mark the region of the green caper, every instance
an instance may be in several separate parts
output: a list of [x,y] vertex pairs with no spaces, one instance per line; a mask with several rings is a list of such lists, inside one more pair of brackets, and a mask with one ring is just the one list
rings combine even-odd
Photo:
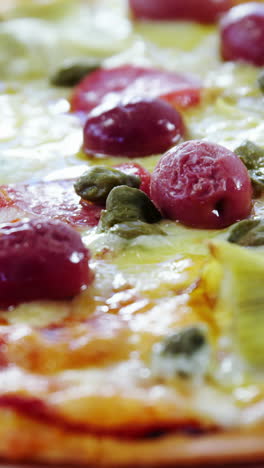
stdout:
[[263,94],[264,92],[264,71],[262,71],[259,76],[258,79],[258,84],[260,89]]
[[83,199],[93,202],[104,203],[112,189],[117,186],[123,185],[138,188],[141,182],[140,177],[123,173],[123,172],[113,168],[109,168],[102,166],[94,166],[85,172],[76,182],[74,186],[76,193]]
[[234,150],[235,154],[237,154],[249,170],[250,169],[257,169],[261,161],[262,163],[264,159],[264,149],[250,141],[247,140]]
[[106,209],[102,213],[99,225],[99,231],[108,231],[113,225],[134,221],[141,221],[152,224],[161,220],[161,215],[155,206],[145,193],[138,189],[122,185],[112,189],[107,198],[106,203]]
[[63,64],[60,69],[58,69],[50,79],[52,85],[59,87],[72,87],[76,85],[86,76],[91,73],[100,68],[101,64],[99,60],[95,58],[91,58],[81,61],[68,61]]
[[159,225],[155,224],[149,224],[145,222],[139,220],[137,221],[128,221],[125,223],[119,223],[114,225],[110,230],[111,233],[116,234],[126,239],[132,239],[139,236],[144,235],[166,235]]
[[243,246],[259,246],[264,245],[264,220],[260,218],[255,219],[249,219],[241,221],[235,224],[232,228],[229,235],[227,240],[232,243],[234,243]]
[[240,157],[240,158],[247,168],[249,173],[254,190],[255,196],[259,196],[262,190],[264,190],[264,149],[250,141],[246,141],[233,151]]
[[190,327],[186,327],[168,336],[161,342],[154,345],[152,357],[152,369],[154,374],[160,377],[170,378],[175,376],[182,377],[190,377],[204,374],[209,366],[210,354],[210,348],[205,331],[201,326],[191,326]]
[[190,356],[198,351],[202,347],[206,344],[206,338],[204,333],[201,328],[195,327],[187,327],[171,335],[165,339],[163,343],[163,347],[161,351],[163,355],[173,355],[182,354]]
[[249,174],[251,179],[252,184],[253,184],[255,198],[261,195],[261,193],[264,189],[264,164],[263,167],[258,168],[260,169],[253,170],[249,170]]

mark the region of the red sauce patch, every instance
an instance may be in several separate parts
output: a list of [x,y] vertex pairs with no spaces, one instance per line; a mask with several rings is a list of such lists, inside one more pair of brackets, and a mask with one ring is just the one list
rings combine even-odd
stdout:
[[203,23],[212,23],[217,21],[221,15],[231,7],[233,3],[232,0],[129,0],[130,7],[134,15],[137,19],[164,20],[186,20],[195,21]]
[[141,180],[141,184],[139,188],[144,192],[150,197],[150,187],[151,175],[149,171],[142,166],[136,163],[132,162],[128,162],[113,166],[117,169],[118,169],[126,174],[131,175],[135,175],[139,176]]
[[[72,180],[61,180],[53,182],[41,182],[29,185],[21,184],[0,187],[0,207],[10,204],[18,208],[31,215],[44,217],[47,219],[56,219],[78,227],[90,226],[92,227],[97,225],[100,218],[102,207],[91,203],[81,204],[79,196],[75,193]],[[1,205],[1,194],[5,194],[6,205],[4,205],[4,197]]]
[[114,107],[122,101],[127,103],[136,97],[153,98],[161,98],[167,101],[172,105],[178,108],[183,109],[199,104],[201,96],[201,81],[195,77],[185,74],[178,73],[148,68],[138,67],[130,65],[126,65],[111,69],[101,69],[91,74],[82,80],[80,84],[76,87],[71,100],[71,107],[73,112],[87,113],[99,105],[104,104],[109,108]]
[[[7,355],[6,357],[7,342],[8,338],[7,337],[5,332],[4,334],[1,330],[0,339],[0,371],[2,367],[3,368],[8,367],[9,363],[10,365]],[[7,325],[7,323],[3,323],[3,325]],[[2,323],[1,324],[2,326]]]
[[27,397],[19,395],[9,394],[0,396],[0,407],[8,408],[41,423],[48,424],[61,428],[65,431],[80,433],[91,433],[101,435],[116,436],[124,438],[122,439],[149,437],[149,438],[162,436],[168,433],[183,433],[191,436],[196,435],[202,435],[208,433],[216,432],[217,427],[204,427],[197,421],[193,420],[183,421],[179,421],[173,424],[155,422],[142,427],[137,426],[136,424],[131,427],[127,425],[110,429],[95,427],[81,423],[77,423],[66,420],[63,415],[59,414],[54,408],[50,407],[42,400],[34,397]]

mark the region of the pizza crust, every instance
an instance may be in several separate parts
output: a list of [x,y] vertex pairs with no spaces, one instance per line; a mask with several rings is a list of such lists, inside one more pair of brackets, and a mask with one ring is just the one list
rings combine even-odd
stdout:
[[263,430],[242,431],[236,430],[198,436],[190,436],[175,434],[166,435],[159,437],[127,440],[112,437],[98,436],[91,434],[71,433],[40,422],[33,421],[28,418],[19,415],[9,410],[1,410],[0,417],[1,421],[0,434],[0,456],[3,460],[24,462],[59,463],[100,467],[104,468],[168,467],[178,465],[218,464],[240,462],[252,462],[264,460]]
[[[62,463],[104,468],[171,467],[177,465],[199,465],[231,463],[264,460],[263,429],[242,431],[238,430],[191,436],[170,433],[159,437],[130,439],[106,436],[99,436],[92,433],[76,433],[45,423],[38,422],[7,409],[0,409],[0,456],[4,460],[22,462],[51,463],[54,467],[56,463]],[[37,363],[31,360],[32,348],[30,348],[29,359],[25,361],[25,336],[20,351],[18,341],[13,344],[14,358],[9,360],[13,363],[21,359],[21,365],[40,375],[50,369],[49,355],[46,360],[48,364],[47,369],[32,368]],[[0,6],[0,12],[4,12],[20,4],[15,0],[4,0]],[[34,348],[34,357],[38,356],[42,350],[37,342],[37,350]],[[121,348],[120,341],[116,341],[119,354],[121,357]],[[86,347],[83,354],[87,363],[88,358]],[[67,356],[63,348],[63,357],[66,361]],[[125,337],[124,346],[127,350],[127,341]],[[55,361],[53,353],[53,365],[56,371]],[[111,353],[114,354],[113,343],[111,347]],[[96,350],[93,342],[93,354]],[[102,402],[99,407],[102,414]],[[18,394],[25,390],[18,389]],[[202,303],[202,309],[204,314],[204,303]],[[66,369],[71,367],[67,362]],[[184,310],[185,318],[187,315],[186,309]],[[80,358],[75,360],[80,364]],[[69,358],[73,357],[72,350]],[[60,368],[63,367],[60,361]],[[4,382],[4,387],[8,384]]]

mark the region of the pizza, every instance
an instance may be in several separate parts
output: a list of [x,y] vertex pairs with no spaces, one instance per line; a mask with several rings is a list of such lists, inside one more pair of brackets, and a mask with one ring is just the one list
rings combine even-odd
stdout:
[[263,76],[264,3],[227,0],[155,0],[9,0],[0,4],[0,116],[0,368],[0,457],[3,462],[40,463],[98,467],[158,467],[264,461],[264,344],[263,290],[264,270],[264,171]]

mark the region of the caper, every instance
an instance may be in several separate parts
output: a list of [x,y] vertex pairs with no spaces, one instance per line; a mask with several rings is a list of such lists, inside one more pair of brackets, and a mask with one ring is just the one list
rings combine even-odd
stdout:
[[171,335],[164,340],[163,345],[162,354],[167,355],[171,355],[184,354],[189,356],[198,351],[201,347],[205,345],[206,341],[205,334],[200,328],[196,327],[187,327]]
[[258,84],[260,89],[263,94],[264,92],[264,71],[262,71],[258,78]]
[[264,149],[259,146],[248,140],[244,142],[238,147],[234,150],[235,154],[237,154],[249,170],[250,169],[255,169],[259,166],[260,162],[263,162],[264,158]]
[[247,168],[249,173],[254,190],[256,196],[260,195],[261,192],[264,188],[264,149],[250,141],[246,141],[233,151],[240,157],[240,158]]
[[111,233],[116,234],[126,239],[132,239],[139,236],[144,235],[166,235],[159,225],[155,224],[149,224],[145,222],[139,220],[137,221],[129,221],[125,223],[119,223],[114,225],[110,230]]
[[175,376],[186,377],[203,374],[207,369],[209,362],[210,349],[204,328],[203,330],[201,326],[189,326],[191,327],[186,327],[168,336],[161,342],[156,344],[153,349],[152,362],[152,367],[154,374],[165,377],[171,377]]
[[99,231],[106,231],[116,224],[139,220],[151,224],[161,220],[161,215],[155,206],[145,193],[138,189],[122,185],[112,189],[107,198],[106,203],[106,209],[102,213],[99,225]]
[[123,173],[123,172],[113,168],[109,168],[102,166],[94,166],[84,173],[76,182],[74,186],[76,193],[83,199],[93,202],[104,203],[106,200],[108,195],[113,188],[117,186],[124,185],[131,187],[139,187],[141,182],[140,178],[136,175],[130,175]]
[[235,243],[242,246],[259,246],[264,245],[264,220],[260,218],[254,219],[249,219],[241,221],[235,224],[232,228],[229,235],[227,240],[232,243]]
[[52,85],[60,87],[72,87],[76,85],[86,76],[91,73],[100,68],[101,64],[98,59],[94,58],[90,58],[82,61],[68,61],[63,64],[60,69],[58,69],[50,79]]

